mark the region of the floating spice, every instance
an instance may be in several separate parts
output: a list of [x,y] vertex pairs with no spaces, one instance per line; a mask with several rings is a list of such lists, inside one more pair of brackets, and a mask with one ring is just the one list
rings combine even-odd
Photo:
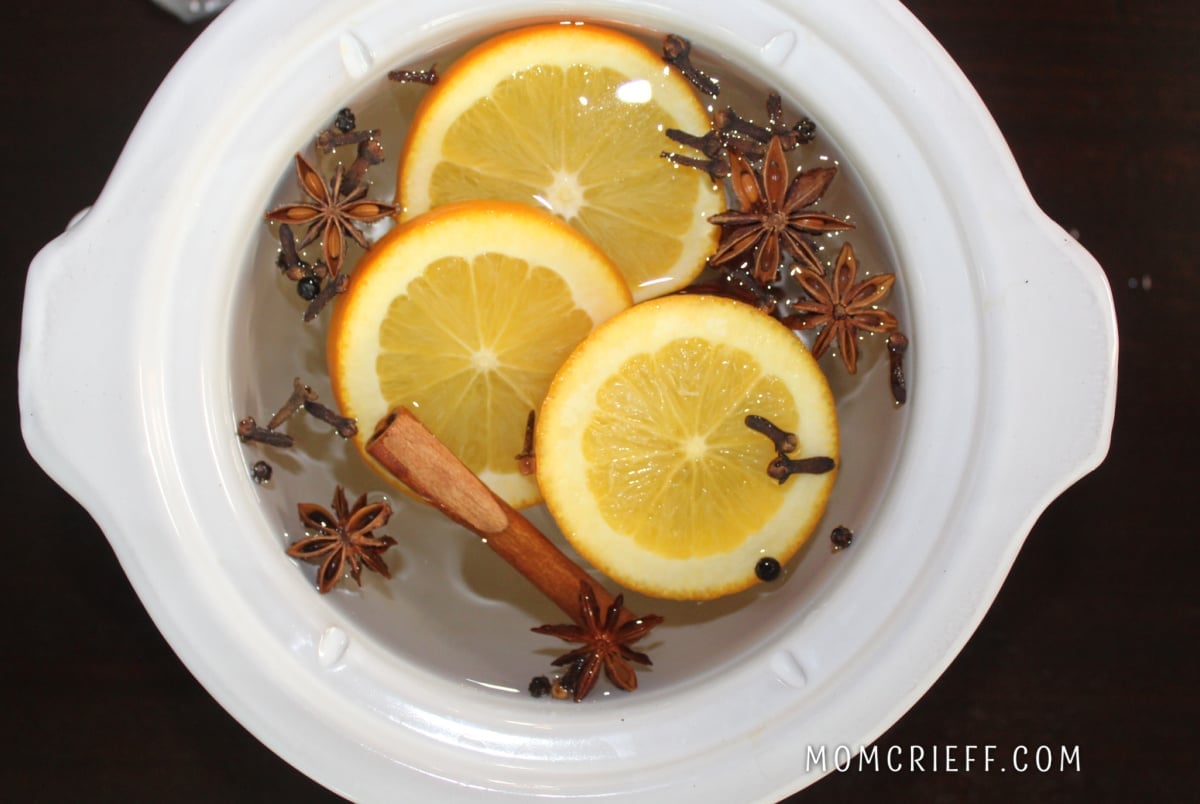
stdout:
[[903,363],[903,358],[909,344],[909,339],[903,332],[893,331],[889,336],[886,343],[889,354],[889,369],[890,385],[894,399],[899,406],[907,402],[907,393],[906,378]]
[[780,576],[782,571],[782,567],[779,561],[772,557],[762,557],[756,562],[755,569],[755,573],[758,578],[765,582],[771,582],[777,580]]
[[297,282],[297,291],[299,296],[306,301],[311,301],[317,297],[321,290],[321,282],[314,277],[304,277]]
[[704,94],[714,98],[718,96],[720,91],[720,85],[719,80],[706,74],[695,66],[690,59],[692,46],[690,41],[674,34],[669,34],[664,39],[662,45],[663,60],[676,68],[679,72],[695,89]]
[[315,141],[315,147],[322,153],[331,153],[339,147],[360,144],[373,140],[380,135],[380,131],[376,129],[364,130],[340,131],[333,129],[328,129],[320,133]]
[[798,330],[820,328],[819,333],[812,346],[812,354],[818,359],[834,341],[838,346],[843,363],[850,374],[856,373],[859,352],[858,337],[860,331],[879,333],[893,331],[898,325],[897,319],[888,311],[878,308],[877,304],[890,290],[895,280],[893,273],[877,274],[857,282],[858,262],[851,245],[848,241],[843,244],[836,260],[831,280],[827,279],[825,269],[801,271],[797,279],[810,298],[792,303],[795,314],[784,319],[784,323]]
[[287,279],[296,282],[297,295],[309,302],[319,295],[322,285],[322,280],[328,276],[327,266],[322,262],[311,265],[300,257],[293,230],[288,224],[282,224],[279,228],[280,249],[276,262],[280,270]]
[[771,137],[761,171],[755,171],[747,159],[734,151],[729,154],[733,189],[741,208],[709,217],[709,222],[722,227],[722,240],[710,261],[717,266],[753,257],[753,276],[759,283],[768,284],[777,280],[785,252],[802,267],[821,272],[821,264],[805,236],[853,229],[854,225],[828,214],[806,209],[821,198],[836,175],[837,167],[817,168],[797,173],[789,182],[790,173],[779,138]]
[[343,193],[344,169],[340,164],[337,168],[332,183],[327,182],[310,162],[297,152],[295,156],[296,171],[301,188],[310,201],[283,205],[268,212],[265,217],[269,221],[291,224],[308,224],[308,230],[298,246],[300,250],[320,238],[325,262],[331,275],[336,276],[340,270],[344,256],[346,237],[352,239],[365,250],[370,245],[356,224],[372,223],[395,213],[395,206],[366,198],[367,186],[361,183],[349,193]]
[[[661,155],[674,163],[706,171],[716,183],[728,178],[739,207],[708,218],[710,222],[722,227],[722,238],[708,263],[722,272],[718,280],[705,279],[679,292],[720,295],[740,300],[778,317],[794,329],[820,328],[813,351],[818,357],[836,340],[848,372],[856,373],[858,358],[857,331],[891,331],[898,325],[893,315],[874,306],[895,278],[893,274],[882,274],[859,283],[841,281],[854,253],[844,246],[832,282],[825,280],[826,269],[807,237],[855,228],[846,220],[807,209],[824,195],[838,168],[818,168],[791,175],[784,153],[815,140],[817,124],[806,116],[793,123],[787,122],[781,95],[772,91],[766,96],[766,122],[758,123],[727,107],[713,111],[713,128],[701,135],[670,128],[665,133],[673,141],[702,153],[702,157],[662,151]],[[730,283],[725,277],[750,266],[755,284],[774,297],[788,296],[779,277],[787,256],[795,262],[791,270],[806,295],[782,300],[796,308],[794,314],[778,315],[778,305],[770,298],[747,292],[740,282]],[[892,394],[899,405],[906,400],[902,356],[907,340],[902,335],[890,344]],[[691,44],[680,37],[667,37],[663,51],[687,66]]]
[[730,106],[714,112],[714,125],[728,148],[746,156],[761,157],[772,139],[778,139],[783,150],[790,151],[802,144],[810,143],[815,138],[816,128],[812,120],[804,118],[790,128],[784,121],[781,96],[771,91],[767,98],[768,123],[764,127],[740,116]]
[[286,434],[267,429],[258,425],[253,417],[247,416],[238,422],[236,432],[241,442],[257,442],[265,445],[283,448],[289,448],[293,446],[294,442],[293,438]]
[[397,69],[389,71],[387,76],[390,81],[401,83],[417,83],[431,86],[437,84],[440,77],[435,63],[428,68],[424,69]]
[[797,474],[823,474],[835,469],[835,461],[829,457],[821,456],[798,459],[793,459],[780,453],[768,466],[767,474],[782,484],[791,476]]
[[339,436],[343,438],[350,438],[357,434],[357,425],[355,420],[341,415],[327,406],[314,400],[305,400],[304,407],[309,414],[332,426]]
[[621,689],[631,692],[637,688],[637,675],[630,661],[649,666],[652,662],[646,654],[633,649],[631,645],[642,639],[664,619],[660,616],[650,615],[634,620],[621,620],[623,596],[619,594],[609,606],[601,620],[601,611],[591,584],[584,581],[579,590],[579,615],[576,623],[565,625],[545,625],[531,629],[536,633],[554,636],[566,641],[584,643],[580,647],[560,656],[552,662],[556,666],[571,665],[575,671],[569,685],[565,675],[562,684],[572,690],[575,702],[581,701],[593,687],[602,669],[611,682]]
[[258,460],[252,465],[251,472],[252,479],[259,484],[264,484],[269,483],[273,475],[273,469],[271,465],[263,460]]
[[327,304],[336,296],[346,292],[349,286],[349,277],[345,274],[340,274],[330,281],[323,287],[318,287],[318,291],[310,300],[303,315],[303,320],[307,323],[315,320]]
[[838,552],[851,546],[854,536],[853,532],[848,528],[839,524],[832,531],[830,537],[834,552]]
[[331,511],[312,503],[299,503],[298,510],[301,521],[307,529],[316,533],[293,544],[285,550],[289,556],[320,565],[317,575],[317,588],[323,594],[328,593],[341,579],[347,566],[355,582],[361,586],[361,573],[364,567],[390,579],[391,573],[381,555],[397,541],[389,536],[376,536],[374,531],[386,524],[392,513],[391,507],[385,502],[368,503],[366,494],[361,495],[353,505],[348,505],[344,489],[340,485],[335,488]]
[[364,179],[368,169],[376,165],[382,164],[385,159],[382,143],[377,139],[372,138],[358,144],[356,159],[345,169],[342,184],[340,191],[343,196],[350,194],[357,188]]
[[518,463],[518,471],[523,475],[532,475],[536,473],[536,457],[534,453],[534,442],[536,411],[531,410],[528,415],[525,429],[523,447],[522,451],[515,456]]
[[794,452],[798,447],[798,440],[795,434],[785,431],[763,416],[751,414],[745,417],[745,425],[751,429],[764,435],[771,440],[777,452],[783,454]]
[[795,434],[785,431],[763,416],[752,414],[746,416],[745,423],[749,428],[764,435],[770,439],[775,447],[777,455],[768,465],[767,474],[782,484],[793,474],[822,474],[832,470],[836,465],[832,458],[819,456],[799,459],[790,458],[788,453],[794,452],[799,445]]
[[311,387],[303,383],[299,377],[294,377],[292,392],[288,398],[272,417],[266,426],[268,430],[275,430],[285,422],[309,401],[315,401],[318,397]]
[[333,126],[339,132],[346,133],[354,130],[357,126],[356,117],[351,108],[344,106],[337,114],[334,121]]
[[730,298],[750,305],[765,313],[773,315],[778,305],[784,301],[783,291],[775,286],[765,286],[756,281],[746,269],[739,267],[733,267],[722,271],[710,282],[696,283],[677,291],[682,294],[705,294]]
[[[702,170],[708,174],[714,183],[719,183],[732,174],[728,159],[723,156],[724,147],[718,144],[719,154],[703,158],[666,151],[660,152],[661,156],[676,164]],[[705,148],[704,138],[694,137],[676,129],[668,129],[666,133],[669,137],[682,144],[700,148]]]
[[340,110],[329,128],[321,132],[315,140],[315,148],[322,153],[330,153],[339,147],[363,143],[379,137],[380,133],[379,129],[356,130],[357,124],[356,117],[349,107]]
[[528,690],[531,696],[535,698],[540,698],[551,693],[552,687],[551,683],[548,677],[544,675],[540,675],[532,678],[528,686]]

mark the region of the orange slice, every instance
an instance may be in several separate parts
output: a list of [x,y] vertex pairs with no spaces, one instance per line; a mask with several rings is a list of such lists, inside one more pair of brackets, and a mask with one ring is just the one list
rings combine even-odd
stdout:
[[837,470],[816,474],[795,474],[780,482],[766,472],[777,452],[772,440],[747,426],[747,415],[761,416],[796,436],[798,445],[791,458],[838,457],[838,429],[834,401],[824,375],[802,342],[779,322],[742,303],[715,297],[686,295],[659,299],[635,306],[601,326],[574,351],[555,378],[545,398],[536,431],[537,471],[546,503],[568,540],[586,559],[623,586],[652,596],[680,599],[708,599],[745,589],[756,582],[755,564],[766,556],[785,564],[803,544],[822,516]]
[[660,156],[664,150],[681,150],[663,133],[670,127],[701,134],[710,128],[710,118],[688,83],[643,42],[624,33],[596,25],[552,24],[515,30],[486,40],[451,65],[418,108],[400,163],[398,185],[403,217],[411,217],[443,204],[470,198],[497,198],[527,203],[553,211],[595,242],[618,266],[637,301],[671,292],[695,279],[716,244],[717,231],[706,218],[723,210],[723,196],[703,172],[677,166]]
[[476,201],[446,206],[394,229],[371,248],[356,267],[348,292],[339,298],[329,334],[328,353],[333,391],[343,412],[359,421],[358,445],[368,463],[387,476],[364,451],[375,424],[396,406],[408,407],[502,498],[519,508],[541,500],[535,478],[521,473],[516,456],[522,451],[528,413],[539,408],[554,373],[574,347],[598,324],[631,304],[629,292],[614,266],[592,243],[554,216],[524,204]]

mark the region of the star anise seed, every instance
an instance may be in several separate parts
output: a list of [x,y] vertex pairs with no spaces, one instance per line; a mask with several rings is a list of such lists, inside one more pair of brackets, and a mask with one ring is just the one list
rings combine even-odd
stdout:
[[875,306],[888,292],[896,280],[894,273],[878,274],[857,282],[858,264],[851,243],[843,244],[835,263],[831,282],[827,281],[825,271],[801,270],[796,279],[812,300],[792,302],[797,313],[782,320],[796,330],[821,328],[811,350],[818,359],[836,339],[845,367],[850,374],[856,373],[859,350],[857,340],[859,330],[877,333],[890,332],[897,328],[898,320],[889,312]]
[[290,545],[286,551],[289,556],[320,565],[317,575],[317,587],[322,594],[327,593],[340,581],[347,565],[354,580],[361,586],[361,572],[364,567],[389,578],[391,574],[381,555],[397,541],[391,537],[374,535],[375,530],[384,526],[391,515],[393,509],[385,502],[367,504],[365,494],[361,495],[352,506],[347,504],[344,490],[339,484],[335,491],[332,503],[333,512],[313,503],[302,503],[298,505],[299,516],[306,529],[316,533]]
[[302,190],[312,201],[283,205],[266,213],[266,220],[289,224],[309,224],[305,236],[297,246],[300,250],[321,237],[324,256],[330,275],[336,277],[340,270],[345,250],[345,237],[350,237],[364,249],[370,245],[355,223],[372,223],[393,214],[396,210],[395,206],[366,198],[367,184],[360,184],[348,193],[342,193],[344,170],[339,164],[332,183],[328,183],[310,162],[297,152],[295,159],[298,178]]
[[629,662],[633,661],[648,666],[652,664],[650,658],[644,653],[635,650],[630,646],[643,638],[664,619],[659,615],[650,615],[620,623],[624,595],[618,595],[607,610],[602,621],[600,608],[591,585],[584,581],[580,586],[578,624],[540,626],[532,629],[536,633],[554,636],[569,642],[584,643],[579,647],[553,660],[553,666],[580,665],[574,685],[573,696],[576,702],[581,701],[593,687],[602,668],[611,682],[622,690],[631,691],[637,688],[636,672]]
[[742,154],[730,150],[729,155],[733,189],[742,209],[729,211],[710,217],[709,222],[723,227],[722,241],[710,261],[715,265],[727,264],[754,253],[754,278],[761,283],[768,284],[777,279],[784,251],[801,265],[820,271],[821,265],[813,249],[804,236],[853,229],[854,225],[830,215],[805,209],[820,199],[836,175],[837,167],[821,168],[800,172],[788,182],[789,170],[779,137],[774,135],[770,140],[760,176]]

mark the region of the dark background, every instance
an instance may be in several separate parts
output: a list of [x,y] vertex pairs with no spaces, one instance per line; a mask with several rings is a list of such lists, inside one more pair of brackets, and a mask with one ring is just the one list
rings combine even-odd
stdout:
[[[1195,252],[1200,186],[1200,7],[1192,0],[912,0],[908,5],[957,60],[994,114],[1039,204],[1088,248],[1105,268],[1115,296],[1121,343],[1117,422],[1107,463],[1052,504],[1032,532],[993,608],[962,653],[927,695],[876,743],[880,746],[996,745],[1000,759],[1018,745],[1079,746],[1082,772],[858,773],[833,774],[797,798],[804,801],[1194,800],[1199,783],[1197,526],[1185,503],[1197,473],[1195,324],[1200,320],[1200,269]],[[60,232],[72,214],[93,201],[152,91],[203,26],[185,26],[144,0],[4,0],[2,153],[9,163],[4,195],[3,275],[9,298],[2,342],[13,363],[3,383],[6,516],[0,709],[7,747],[0,754],[0,789],[8,800],[320,801],[332,797],[264,748],[210,698],[161,640],[93,521],[32,463],[19,436],[15,377],[23,278],[35,251]]]

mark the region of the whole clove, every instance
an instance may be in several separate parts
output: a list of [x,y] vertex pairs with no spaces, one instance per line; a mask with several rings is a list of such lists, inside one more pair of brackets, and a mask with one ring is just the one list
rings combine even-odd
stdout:
[[253,417],[247,416],[238,422],[236,432],[242,442],[256,442],[271,446],[283,448],[289,448],[293,446],[294,442],[293,438],[286,434],[260,427]]
[[332,128],[322,131],[315,140],[315,147],[322,153],[330,153],[337,148],[352,145],[357,145],[379,137],[380,131],[376,129],[341,131],[336,128]]
[[662,151],[659,155],[675,164],[701,170],[707,173],[714,182],[719,182],[731,175],[731,169],[727,159],[721,158],[698,158],[666,151]]
[[662,53],[664,61],[679,70],[680,74],[700,92],[713,98],[717,97],[720,91],[720,80],[706,74],[695,66],[690,60],[691,44],[688,40],[674,34],[669,34],[664,39],[662,45]]
[[796,459],[780,454],[768,465],[767,474],[782,484],[793,474],[823,474],[832,470],[835,466],[834,459],[824,456]]
[[400,83],[417,83],[431,86],[436,84],[440,78],[435,63],[426,69],[397,69],[389,71],[388,76],[389,80]]
[[293,389],[289,397],[266,424],[266,430],[275,430],[285,422],[304,405],[306,401],[314,400],[318,398],[312,388],[303,383],[300,378],[296,376],[293,383]]
[[353,437],[357,432],[356,420],[342,416],[330,408],[319,402],[307,399],[304,403],[305,410],[316,418],[332,426],[339,436],[346,438]]
[[783,430],[766,418],[758,415],[751,414],[745,417],[745,425],[753,430],[762,434],[771,440],[777,451],[780,455],[793,452],[798,448],[798,440],[795,434]]
[[359,143],[355,160],[345,169],[340,190],[341,196],[347,196],[356,189],[363,180],[368,169],[383,162],[385,158],[382,145],[378,139],[370,138]]
[[907,400],[907,393],[906,380],[903,363],[903,358],[909,344],[909,339],[903,332],[895,331],[889,335],[886,343],[889,354],[889,370],[891,390],[897,405],[904,405]]
[[303,322],[308,323],[314,320],[328,303],[337,295],[343,293],[348,289],[349,279],[346,274],[339,274],[336,278],[328,282],[324,286],[320,287],[307,306],[303,315]]

